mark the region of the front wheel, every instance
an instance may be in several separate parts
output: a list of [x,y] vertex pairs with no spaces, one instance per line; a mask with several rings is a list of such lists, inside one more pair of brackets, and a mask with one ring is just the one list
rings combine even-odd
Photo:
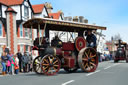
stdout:
[[35,73],[39,74],[43,74],[41,68],[40,62],[42,58],[43,57],[38,56],[34,59],[33,64],[33,69]]
[[43,57],[41,61],[41,68],[44,74],[47,75],[54,75],[60,70],[61,64],[60,59],[58,57],[51,55],[47,55]]

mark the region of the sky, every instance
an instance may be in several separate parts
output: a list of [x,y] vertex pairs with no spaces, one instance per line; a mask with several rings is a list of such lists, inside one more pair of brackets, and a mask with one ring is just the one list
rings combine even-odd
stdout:
[[119,34],[121,35],[122,40],[128,42],[128,0],[30,0],[30,3],[34,5],[35,4],[41,4],[47,2],[51,3],[53,7],[53,12],[57,12],[58,10],[62,10],[64,12],[64,16],[84,16],[84,18],[88,19],[89,22],[87,23],[91,24],[96,23],[96,25],[103,26],[107,27],[107,30],[103,31],[103,35],[104,33],[106,36],[106,40],[110,40],[112,35],[113,36]]

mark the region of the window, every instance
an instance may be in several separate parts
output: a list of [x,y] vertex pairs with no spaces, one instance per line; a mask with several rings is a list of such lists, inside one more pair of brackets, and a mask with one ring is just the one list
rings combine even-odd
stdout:
[[21,23],[20,28],[20,37],[23,37],[23,27]]
[[32,38],[32,29],[30,29],[29,37]]
[[24,16],[27,17],[29,16],[29,10],[27,6],[24,6]]
[[25,48],[26,46],[26,52],[30,51],[28,49],[28,47],[30,46],[26,45]]
[[20,45],[20,49],[21,53],[24,53],[24,45]]
[[2,36],[2,30],[3,32],[2,25],[2,24],[0,24],[0,36]]
[[25,28],[25,37],[28,37],[28,30],[29,29]]

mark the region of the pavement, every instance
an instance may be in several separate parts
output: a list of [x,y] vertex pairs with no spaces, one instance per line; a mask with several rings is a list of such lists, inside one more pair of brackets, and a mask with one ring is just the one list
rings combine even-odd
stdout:
[[68,73],[61,69],[57,75],[53,76],[38,75],[33,72],[29,73],[21,73],[17,75],[8,75],[4,76],[0,75],[0,85],[128,85],[128,63],[124,62],[126,61],[121,61],[118,63],[113,63],[113,61],[108,61],[100,63],[96,71],[91,73],[86,73],[81,71],[81,69],[74,73]]

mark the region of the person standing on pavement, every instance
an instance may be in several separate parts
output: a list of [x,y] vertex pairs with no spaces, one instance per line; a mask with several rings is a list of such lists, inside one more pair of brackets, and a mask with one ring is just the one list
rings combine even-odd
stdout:
[[22,72],[21,68],[22,70],[22,55],[19,49],[18,51],[17,56],[19,60],[18,65],[19,63],[19,72]]
[[28,72],[30,72],[31,71],[32,73],[32,61],[33,61],[31,53],[29,53],[28,60]]
[[6,63],[8,59],[5,52],[3,52],[1,58],[1,63],[3,68],[2,69],[2,75],[5,75],[6,73]]
[[17,55],[14,55],[15,64],[14,62],[15,75],[16,74],[18,74],[19,70],[19,64],[18,66],[19,58],[18,60]]
[[11,61],[10,51],[8,47],[4,49],[6,50],[3,52],[5,52],[8,59],[7,63],[7,67],[6,71],[7,73],[11,73],[11,67],[12,59]]
[[14,63],[15,65],[14,55],[11,55],[11,74],[14,75]]
[[22,56],[23,66],[23,70],[24,72],[28,72],[28,59],[29,61],[27,52],[24,52],[24,55]]

